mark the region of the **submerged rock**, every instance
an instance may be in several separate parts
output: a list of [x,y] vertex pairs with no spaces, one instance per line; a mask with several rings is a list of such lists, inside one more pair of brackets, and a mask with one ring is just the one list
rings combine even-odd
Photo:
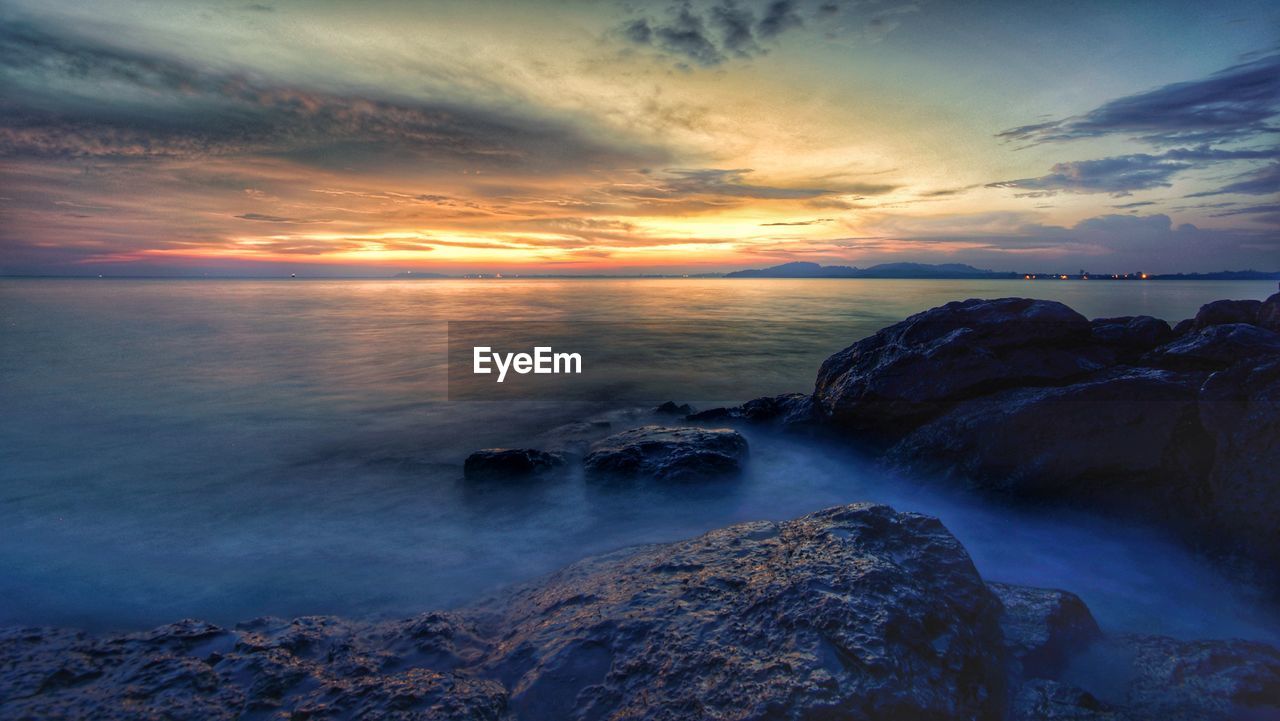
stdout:
[[757,398],[735,407],[725,408],[715,408],[689,415],[686,420],[705,422],[743,421],[750,423],[777,423],[790,430],[798,430],[817,422],[812,396],[799,393],[790,393],[776,396]]
[[626,478],[648,478],[665,481],[691,481],[731,475],[740,472],[749,452],[747,442],[738,432],[728,429],[706,429],[694,427],[667,427],[651,425],[628,430],[608,437],[593,444],[584,459],[584,467],[590,475]]
[[925,422],[954,403],[1007,388],[1055,384],[1097,370],[1110,362],[1110,354],[1090,344],[1090,321],[1061,303],[1019,298],[955,302],[923,312],[884,329],[829,357],[822,365],[816,380],[814,399],[830,424],[871,436],[895,436]]
[[652,413],[660,415],[687,416],[695,412],[693,408],[690,404],[677,404],[673,401],[667,401],[654,408]]
[[521,449],[492,448],[479,450],[469,455],[464,464],[464,474],[466,478],[476,480],[490,480],[515,479],[535,475],[564,465],[566,460],[563,454],[527,448]]

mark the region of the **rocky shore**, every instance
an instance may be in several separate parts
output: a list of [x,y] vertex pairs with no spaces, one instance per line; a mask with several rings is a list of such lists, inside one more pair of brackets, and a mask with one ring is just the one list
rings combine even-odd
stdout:
[[[580,561],[553,574],[462,607],[392,622],[320,617],[254,619],[227,629],[191,619],[141,633],[95,635],[59,628],[0,628],[0,719],[486,719],[524,721],[579,719],[1073,719],[1081,721],[1280,719],[1280,649],[1254,642],[1107,634],[1070,590],[1029,588],[981,578],[963,547],[936,518],[873,504],[851,504],[790,520],[743,523],[674,543],[634,547]],[[1017,502],[1073,505],[1163,524],[1204,548],[1250,558],[1264,569],[1280,556],[1280,298],[1279,293],[1264,302],[1221,301],[1174,327],[1150,317],[1086,319],[1060,303],[1013,298],[956,302],[918,314],[837,352],[822,365],[814,390],[699,412],[669,403],[657,411],[686,425],[647,425],[611,434],[589,427],[573,447],[477,450],[464,464],[468,483],[528,481],[578,465],[588,481],[678,483],[733,479],[749,460],[746,440],[737,431],[708,425],[766,424],[865,449],[889,464]]]
[[99,637],[51,628],[5,629],[0,638],[0,711],[14,719],[490,719],[521,720],[606,719],[1262,719],[1280,712],[1280,649],[1236,640],[1185,642],[1157,636],[1103,636],[1084,604],[1069,592],[985,583],[958,542],[936,519],[868,503],[833,508],[791,521],[743,523],[682,542],[633,548],[581,561],[553,575],[467,607],[393,622],[365,623],[335,618],[259,619],[225,629],[191,619],[143,633]]

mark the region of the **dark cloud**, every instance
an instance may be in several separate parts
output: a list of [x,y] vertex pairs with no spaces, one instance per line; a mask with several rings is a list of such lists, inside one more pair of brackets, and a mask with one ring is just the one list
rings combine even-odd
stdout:
[[289,224],[299,224],[320,223],[329,222],[325,220],[314,220],[302,219],[251,212],[235,216],[236,218],[244,220],[263,222]]
[[833,184],[833,187],[782,187],[755,185],[748,182],[747,177],[752,171],[748,169],[671,169],[666,171],[667,177],[652,190],[665,195],[696,196],[700,195],[760,199],[811,199],[825,196],[855,193],[872,194],[888,192],[895,189],[893,185],[855,183]]
[[1141,207],[1155,205],[1156,201],[1140,201],[1136,202],[1112,205],[1111,207],[1117,209],[1133,209]]
[[666,154],[652,148],[631,148],[620,142],[602,142],[570,123],[473,104],[396,100],[268,83],[253,76],[199,70],[172,58],[151,55],[44,30],[23,22],[0,23],[0,156],[117,159],[251,154],[284,157],[313,165],[351,169],[403,166],[414,169],[463,165],[543,172],[555,168],[629,164],[662,159]]
[[[1135,191],[1170,186],[1172,177],[1186,170],[1220,162],[1239,160],[1253,160],[1275,158],[1280,152],[1277,148],[1260,149],[1226,150],[1201,146],[1193,148],[1178,148],[1156,155],[1141,153],[1090,160],[1062,162],[1051,167],[1049,173],[1043,176],[990,183],[987,187],[1023,189],[1030,192],[1022,195],[1036,196],[1060,192],[1083,193],[1109,193],[1120,197]],[[1244,181],[1237,186],[1266,185],[1265,179]],[[1208,194],[1227,192],[1269,192],[1265,190],[1231,190],[1221,189]]]
[[1280,203],[1267,203],[1224,210],[1213,214],[1213,217],[1247,216],[1249,220],[1276,225],[1280,225]]
[[989,183],[987,187],[1019,189],[1031,191],[1030,196],[1060,192],[1085,193],[1108,193],[1119,196],[1135,191],[1169,186],[1171,177],[1193,165],[1188,163],[1169,160],[1163,157],[1146,154],[1134,154],[1091,160],[1056,163],[1045,176]]
[[1216,190],[1192,194],[1186,197],[1199,197],[1231,193],[1252,194],[1256,195],[1280,193],[1280,163],[1275,163],[1257,171],[1244,175],[1238,180]]
[[[669,6],[663,11],[628,20],[617,27],[615,34],[630,43],[660,50],[673,58],[679,67],[716,67],[733,58],[752,58],[768,52],[768,46],[790,31],[806,27],[812,19],[830,35],[853,35],[876,40],[897,26],[894,17],[916,9],[915,4],[887,5],[876,3],[849,3],[846,7],[830,2],[807,5],[791,0],[685,0]],[[842,14],[842,18],[837,22],[835,16]]]
[[757,28],[761,37],[768,39],[775,37],[788,29],[802,26],[803,22],[797,11],[797,4],[792,0],[773,0],[768,6]]
[[749,9],[741,7],[733,0],[725,0],[722,3],[712,8],[710,16],[713,25],[720,29],[723,47],[728,51],[740,57],[750,57],[763,51],[757,43],[753,29],[754,15]]
[[1200,80],[1177,83],[1110,101],[1082,115],[1009,129],[996,136],[1004,139],[1033,144],[1118,135],[1130,136],[1158,145],[1185,143],[1216,143],[1253,138],[1278,132],[1275,116],[1280,112],[1280,54],[1274,54],[1228,68]]

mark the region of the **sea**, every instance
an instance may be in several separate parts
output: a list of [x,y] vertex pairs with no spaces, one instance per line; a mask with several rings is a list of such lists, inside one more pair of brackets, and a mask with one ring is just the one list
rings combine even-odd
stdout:
[[[636,322],[682,329],[706,322],[761,328],[749,337],[751,352],[767,371],[725,403],[783,390],[808,391],[822,359],[882,326],[953,299],[1023,296],[1062,301],[1089,317],[1147,314],[1177,322],[1211,299],[1262,299],[1276,291],[1275,282],[777,279],[262,280],[0,279],[0,624],[75,626],[92,630],[140,629],[192,616],[226,625],[260,616],[402,617],[461,604],[589,555],[635,544],[677,540],[737,521],[788,518],[845,502],[874,501],[937,516],[968,548],[979,571],[990,580],[1068,589],[1082,596],[1106,630],[1280,641],[1277,600],[1150,527],[1057,508],[1015,509],[957,493],[927,479],[899,477],[855,453],[748,427],[752,456],[744,476],[734,482],[675,486],[595,484],[573,471],[528,483],[471,484],[462,477],[462,460],[476,448],[540,445],[589,429],[620,429],[655,420],[647,407],[601,393],[588,400],[449,400],[446,364],[450,321]],[[710,334],[694,339],[705,362],[743,353],[744,338]]]

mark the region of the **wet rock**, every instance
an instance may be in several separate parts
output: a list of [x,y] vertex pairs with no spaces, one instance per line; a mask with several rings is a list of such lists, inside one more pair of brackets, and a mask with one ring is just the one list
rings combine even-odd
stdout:
[[1083,689],[1057,681],[1045,679],[1032,679],[1020,686],[1014,696],[1010,715],[1011,721],[1127,721],[1131,718]]
[[1260,327],[1280,334],[1280,292],[1272,295],[1262,302],[1259,308],[1257,316],[1256,324]]
[[506,631],[485,669],[510,687],[512,710],[521,719],[637,719],[1000,718],[1004,701],[998,602],[981,581],[965,551],[936,519],[868,503],[819,512],[794,521],[745,523],[672,544],[635,549],[581,562],[493,604],[490,611]]
[[1093,341],[1129,354],[1145,352],[1174,339],[1174,332],[1166,321],[1149,316],[1127,316],[1125,317],[1101,318],[1090,321],[1092,337]]
[[827,358],[819,371],[813,397],[830,424],[868,436],[892,437],[914,428],[957,402],[1004,389],[1022,386],[1057,384],[1111,364],[1111,354],[1091,343],[1090,321],[1061,303],[1019,298],[954,302],[911,316]]
[[563,454],[527,448],[519,449],[492,448],[479,450],[469,455],[464,464],[464,476],[469,479],[478,480],[495,480],[524,478],[542,473],[564,465],[566,460]]
[[1063,501],[1114,511],[1118,509],[1141,510],[1149,516],[1180,518],[1205,500],[1204,478],[1211,463],[1212,443],[1200,426],[1197,396],[1200,376],[1141,368],[1116,368],[1068,386],[1014,389],[959,404],[954,410],[909,434],[886,453],[887,462],[901,467],[956,477],[974,488],[1001,493],[1020,500]]
[[1237,323],[1256,324],[1262,302],[1255,300],[1217,300],[1201,306],[1194,319],[1195,328],[1200,329],[1216,325],[1237,324]]
[[1150,352],[1143,357],[1143,364],[1166,369],[1211,371],[1225,369],[1239,362],[1280,355],[1280,334],[1249,324],[1238,323],[1214,325],[1190,333]]
[[1246,555],[1280,562],[1280,401],[1280,359],[1255,365],[1243,363],[1210,376],[1200,391],[1200,419],[1215,443],[1214,463],[1208,478],[1213,516],[1217,527],[1229,533]]
[[664,481],[692,481],[732,475],[740,472],[749,452],[747,442],[738,432],[728,429],[706,429],[694,427],[667,427],[650,425],[629,430],[608,437],[592,445],[584,460],[584,467],[590,475],[623,478],[647,478]]
[[1003,604],[1000,620],[1006,646],[1020,666],[1021,675],[1026,678],[1057,678],[1071,658],[1102,637],[1101,631],[1089,610],[1078,596],[1067,591],[1035,588],[998,583],[987,584]]
[[677,404],[673,401],[667,401],[654,408],[652,412],[659,415],[687,416],[694,413],[693,407],[688,404]]
[[1138,721],[1223,721],[1243,719],[1268,719],[1280,717],[1280,650],[1265,644],[1238,640],[1216,641],[1185,641],[1159,636],[1121,635],[1095,645],[1063,679],[1084,688],[1097,687],[1092,693],[1118,711],[1120,718]]
[[706,422],[741,421],[752,423],[777,423],[789,429],[798,429],[815,423],[817,419],[812,397],[806,394],[791,393],[775,396],[757,398],[735,407],[727,408],[716,408],[689,415],[686,420]]

